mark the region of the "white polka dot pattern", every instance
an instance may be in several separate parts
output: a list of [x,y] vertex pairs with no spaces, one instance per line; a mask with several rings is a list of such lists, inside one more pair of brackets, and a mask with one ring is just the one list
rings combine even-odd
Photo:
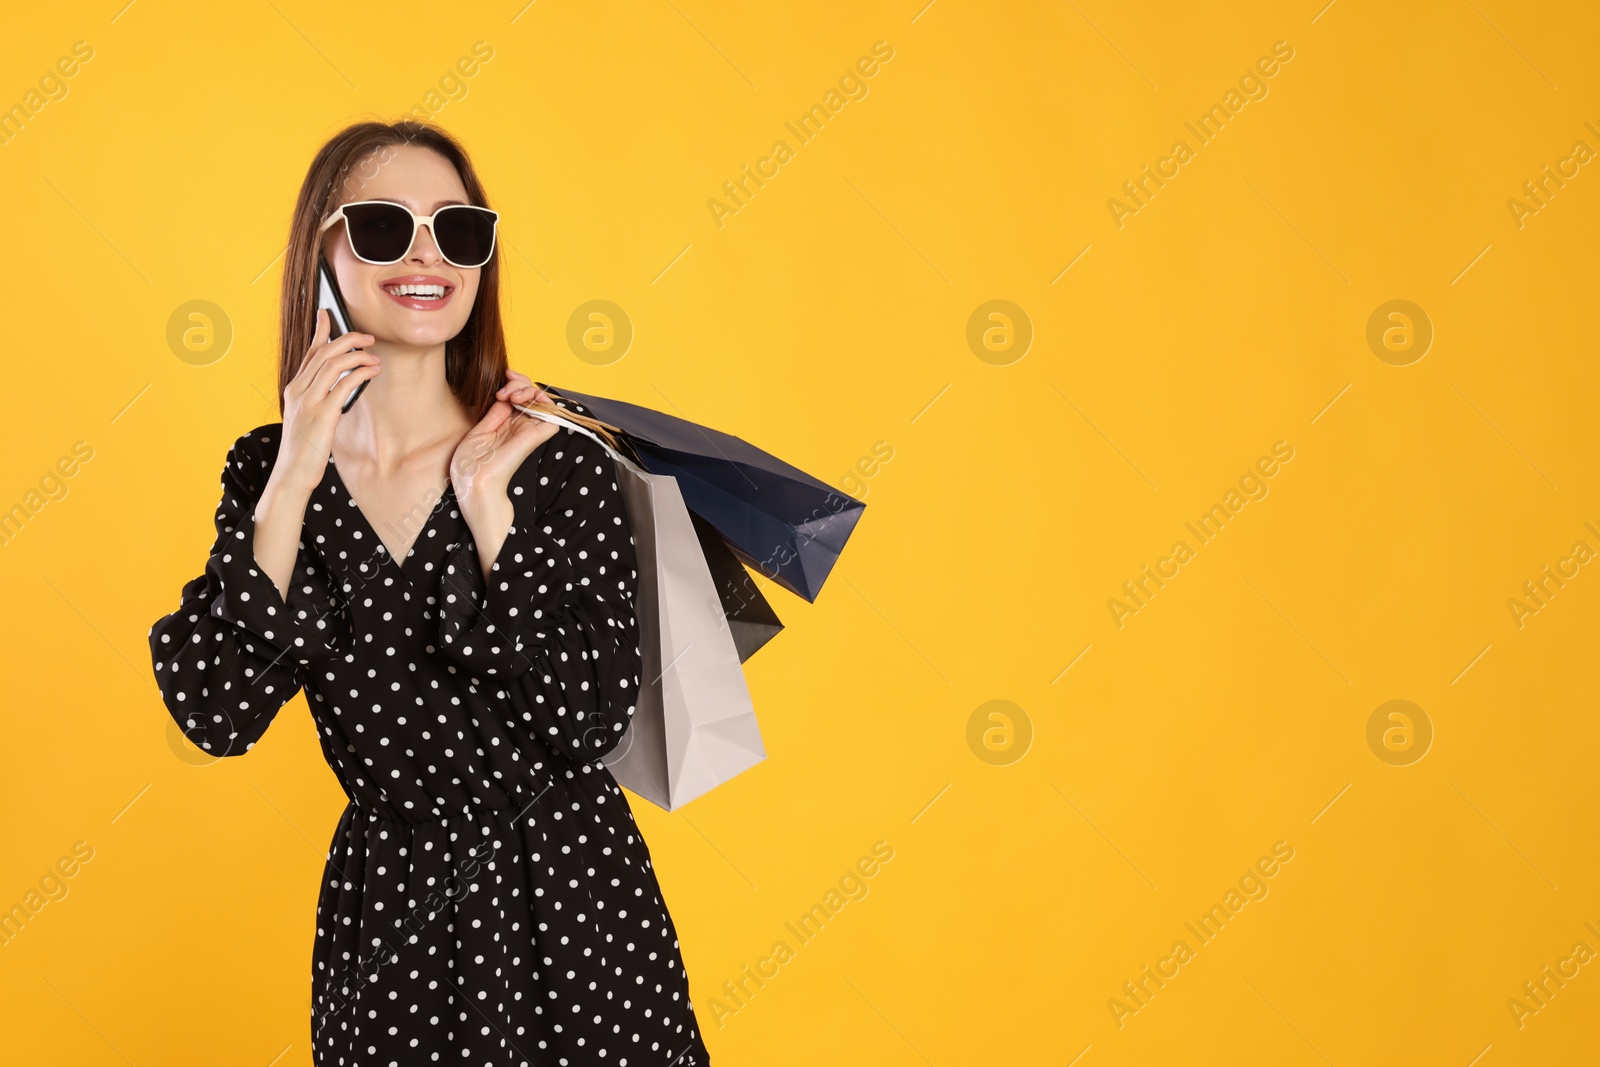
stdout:
[[627,729],[640,683],[636,554],[613,461],[589,439],[563,427],[512,478],[513,524],[485,583],[474,542],[450,489],[423,523],[405,560],[395,560],[345,491],[334,464],[312,495],[287,603],[253,558],[253,509],[276,458],[282,427],[274,422],[237,439],[224,467],[216,537],[204,574],[184,586],[180,606],[150,630],[152,658],[162,698],[187,737],[212,754],[237,757],[252,749],[281,708],[303,687],[326,757],[350,800],[333,834],[317,911],[311,1026],[313,1060],[321,1067],[377,1067],[445,1062],[498,1067],[601,1064],[706,1067],[710,1062],[695,1019],[674,925],[626,797],[600,759]]
[[473,544],[462,545],[446,559],[439,637],[442,648],[470,671],[493,680],[496,697],[507,701],[517,718],[552,749],[579,760],[595,760],[615,747],[633,714],[640,679],[639,634],[634,597],[637,581],[628,516],[615,477],[615,463],[598,445],[565,428],[545,446],[555,449],[548,478],[559,481],[551,493],[552,504],[530,522],[514,522],[485,582]]

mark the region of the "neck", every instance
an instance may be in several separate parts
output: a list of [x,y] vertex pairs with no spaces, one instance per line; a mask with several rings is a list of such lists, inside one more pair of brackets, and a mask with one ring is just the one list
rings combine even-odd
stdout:
[[369,381],[352,408],[340,416],[335,438],[340,453],[372,467],[381,477],[404,466],[411,458],[446,440],[455,442],[465,435],[473,423],[448,386],[445,371],[445,345],[422,348],[379,342],[370,349],[382,358],[382,371]]

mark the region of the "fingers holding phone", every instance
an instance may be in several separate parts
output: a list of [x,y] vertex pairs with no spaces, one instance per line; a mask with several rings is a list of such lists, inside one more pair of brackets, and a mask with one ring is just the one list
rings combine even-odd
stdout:
[[357,387],[358,381],[342,382],[346,375],[357,376],[360,368],[370,369],[371,373],[359,376],[360,382],[375,375],[381,360],[376,354],[361,349],[377,341],[373,335],[351,330],[329,341],[331,323],[328,311],[323,309],[318,311],[318,326],[306,358],[289,387],[290,392],[303,382],[302,393],[316,404],[319,411],[329,399],[343,407],[343,402]]
[[321,481],[330,454],[337,422],[350,396],[381,371],[381,358],[358,347],[375,343],[374,335],[351,331],[329,340],[332,324],[326,308],[318,312],[317,326],[305,359],[285,390],[282,441],[278,463],[288,463],[287,469],[313,486]]
[[[319,345],[317,338],[325,333],[320,325],[306,362],[302,367],[302,373],[310,375],[308,388],[320,403],[329,400],[338,404],[340,413],[345,409],[345,402],[365,380],[375,375],[381,363],[380,357],[361,348],[376,342],[374,335],[350,331],[331,341],[323,339]],[[371,373],[358,377],[360,368],[370,369]],[[318,313],[325,319],[328,313],[324,310]]]
[[[330,322],[329,335],[342,335],[352,330],[351,320],[335,276],[324,257],[319,257],[317,273],[319,324],[321,312],[325,311]],[[345,395],[340,411],[348,411],[358,398],[365,387],[365,381],[355,385],[353,391]]]

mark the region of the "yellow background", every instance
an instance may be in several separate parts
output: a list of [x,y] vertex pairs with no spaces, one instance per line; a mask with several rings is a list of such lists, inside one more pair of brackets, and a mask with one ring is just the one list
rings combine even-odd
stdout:
[[[787,629],[746,665],[770,758],[676,814],[633,801],[683,941],[697,1011],[716,1064],[785,1064],[1571,1064],[1596,1061],[1600,963],[1592,961],[1520,1026],[1506,1003],[1600,928],[1594,643],[1600,579],[1592,562],[1519,628],[1506,603],[1581,540],[1600,550],[1594,308],[1600,177],[1592,161],[1520,228],[1506,203],[1581,140],[1600,150],[1599,16],[1591,5],[1469,0],[1398,4],[845,3],[768,6],[685,0],[533,4],[111,3],[19,8],[0,41],[0,101],[19,101],[78,39],[95,54],[0,152],[8,295],[0,506],[23,504],[78,440],[94,452],[0,551],[9,712],[0,758],[5,820],[0,907],[20,902],[79,840],[94,854],[0,952],[6,1063],[306,1065],[313,914],[327,841],[344,802],[298,696],[248,757],[208,764],[177,738],[153,682],[145,633],[204,565],[225,449],[244,430],[279,418],[273,398],[277,287],[292,198],[316,147],[350,120],[400,117],[482,40],[494,57],[429,110],[471,150],[504,223],[512,364],[540,380],[671,410],[740,435],[867,500],[864,519],[815,605],[766,586]],[[1106,605],[1280,439],[1295,457],[1121,629]],[[621,306],[636,330],[630,351],[604,367],[578,358],[564,340],[571,311],[594,298]],[[178,359],[165,338],[170,315],[191,299],[215,302],[235,331],[227,355],[201,367]],[[1367,346],[1368,317],[1396,298],[1423,308],[1436,334],[1423,359],[1394,367]],[[1396,698],[1420,706],[1435,734],[1422,760],[1397,767],[1367,745],[1368,718]],[[895,53],[809,145],[785,130],[881,39]],[[1032,346],[988,362],[967,345],[968,318],[987,300],[1011,300],[1032,323]],[[1209,145],[1185,130],[1280,40],[1294,54]],[[809,944],[785,930],[880,840],[894,853]],[[1281,840],[1294,855],[1206,946],[1185,931]],[[1181,138],[1195,157],[1119,229],[1106,203]],[[720,228],[706,203],[781,138],[794,158]],[[1195,954],[1121,1027],[1107,1002],[1184,938]],[[795,953],[735,1014],[722,989],[782,939]],[[969,742],[974,713],[992,699],[1015,703],[1008,751]]]

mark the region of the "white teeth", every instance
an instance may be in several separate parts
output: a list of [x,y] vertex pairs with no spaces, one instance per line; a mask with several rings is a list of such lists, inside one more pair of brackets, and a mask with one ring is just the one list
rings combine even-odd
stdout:
[[399,296],[409,295],[433,298],[442,298],[445,293],[445,287],[437,284],[428,284],[422,285],[410,284],[386,287],[386,292]]

